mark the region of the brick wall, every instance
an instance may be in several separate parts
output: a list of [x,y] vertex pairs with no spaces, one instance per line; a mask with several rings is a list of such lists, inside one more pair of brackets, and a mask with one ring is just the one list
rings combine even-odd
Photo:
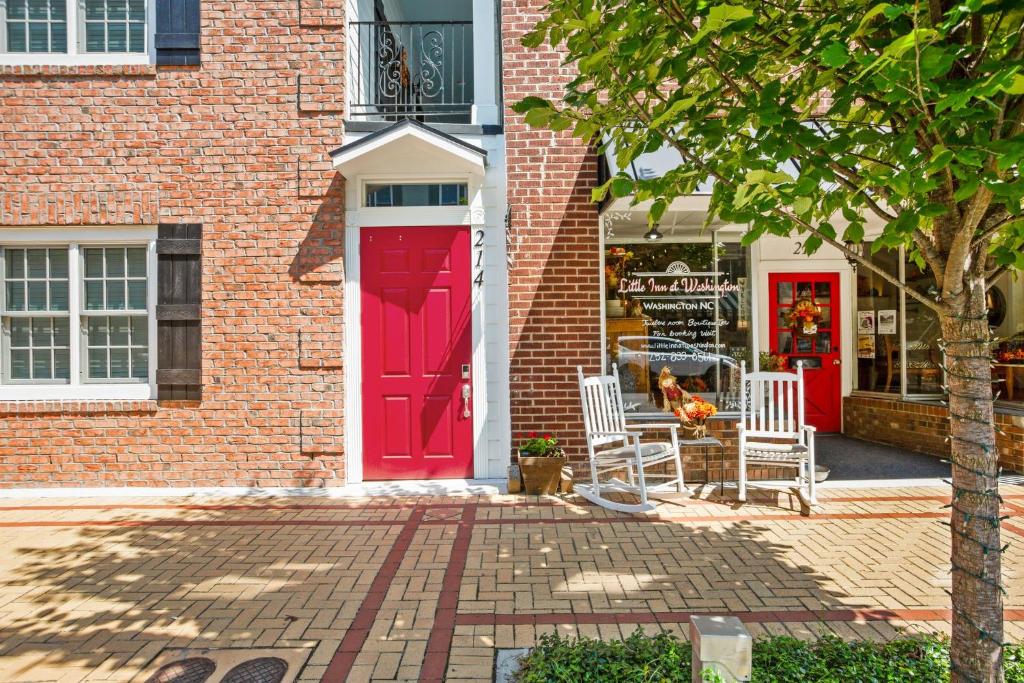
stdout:
[[202,67],[0,67],[0,241],[4,227],[35,225],[95,225],[203,222],[203,278],[204,399],[201,404],[143,402],[0,404],[0,486],[69,485],[336,485],[344,480],[341,347],[343,186],[330,170],[327,151],[342,143],[344,24],[340,3],[315,0],[204,2]]
[[[949,456],[949,444],[946,440],[949,428],[948,410],[944,407],[895,399],[859,396],[852,396],[844,399],[844,432],[849,436],[906,448],[915,451],[941,456]],[[1024,415],[996,414],[996,439],[1000,463],[1003,468],[1024,474]]]
[[600,258],[597,208],[590,200],[590,191],[596,184],[596,157],[586,146],[566,133],[529,129],[509,107],[527,95],[557,98],[573,73],[561,65],[562,55],[544,47],[529,51],[520,44],[520,37],[540,19],[544,0],[502,0],[503,77],[508,180],[508,200],[511,210],[511,264],[509,272],[511,425],[514,446],[526,431],[552,432],[562,440],[574,460],[582,457],[584,444],[575,367],[581,364],[589,374],[599,370],[602,350],[600,324]]

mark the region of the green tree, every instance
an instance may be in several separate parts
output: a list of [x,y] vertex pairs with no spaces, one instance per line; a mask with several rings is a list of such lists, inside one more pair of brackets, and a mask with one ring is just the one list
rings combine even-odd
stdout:
[[[951,514],[953,635],[952,664],[956,681],[1001,681],[1002,609],[997,452],[995,447],[986,288],[1006,270],[1024,270],[1024,185],[1017,174],[1024,147],[1024,7],[1019,0],[930,0],[907,3],[860,0],[550,0],[543,20],[522,41],[530,48],[546,42],[562,51],[577,73],[558,102],[529,97],[514,105],[530,125],[572,132],[581,139],[614,144],[620,169],[641,154],[668,144],[678,150],[683,162],[661,178],[638,180],[619,175],[595,191],[595,200],[609,193],[651,202],[650,221],[658,222],[673,198],[692,193],[701,180],[714,179],[710,214],[749,225],[748,243],[765,234],[800,235],[809,254],[826,242],[935,311],[940,323],[950,418],[954,488]],[[872,249],[903,247],[936,281],[934,298],[906,287],[862,257],[860,248],[869,214],[885,223]]]

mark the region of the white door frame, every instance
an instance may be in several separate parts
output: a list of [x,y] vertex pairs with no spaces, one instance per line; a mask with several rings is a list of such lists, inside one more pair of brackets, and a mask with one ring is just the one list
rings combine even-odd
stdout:
[[[478,230],[483,231],[487,245],[495,242],[485,229],[481,178],[452,175],[400,175],[376,174],[349,178],[346,184],[346,206],[353,207],[346,211],[344,264],[345,268],[344,313],[344,372],[346,480],[349,484],[363,483],[362,392],[362,350],[360,249],[362,227],[402,227],[467,226],[470,232],[471,259],[477,259],[476,239]],[[466,207],[427,207],[369,208],[361,207],[365,182],[388,182],[467,182],[470,201]],[[470,301],[472,313],[472,373],[471,377],[473,421],[473,465],[474,479],[487,477],[487,366],[483,336],[483,299],[481,288],[473,286],[474,269],[472,261],[468,270],[471,287]]]

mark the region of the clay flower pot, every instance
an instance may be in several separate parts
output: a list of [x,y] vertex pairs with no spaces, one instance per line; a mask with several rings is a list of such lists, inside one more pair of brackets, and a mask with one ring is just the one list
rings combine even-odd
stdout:
[[534,456],[519,454],[519,464],[524,483],[524,492],[529,495],[546,495],[558,493],[563,468],[568,460],[563,456]]

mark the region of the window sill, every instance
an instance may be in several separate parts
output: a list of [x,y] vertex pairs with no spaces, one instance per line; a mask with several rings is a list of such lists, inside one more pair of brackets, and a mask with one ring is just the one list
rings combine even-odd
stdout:
[[132,383],[110,384],[97,384],[72,385],[62,384],[11,384],[0,387],[0,403],[43,402],[51,402],[138,401],[154,400],[156,394],[154,385]]
[[147,61],[143,63],[126,62],[101,64],[97,63],[13,63],[0,61],[0,76],[155,76],[157,72],[157,66]]
[[98,414],[121,413],[154,413],[157,409],[157,400],[86,400],[82,399],[52,400],[8,400],[0,399],[0,417],[20,415],[43,414]]

